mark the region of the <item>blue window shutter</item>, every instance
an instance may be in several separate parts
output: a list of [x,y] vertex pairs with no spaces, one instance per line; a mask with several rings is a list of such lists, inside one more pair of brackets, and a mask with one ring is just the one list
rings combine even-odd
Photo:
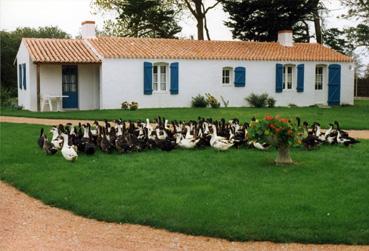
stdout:
[[236,67],[235,70],[235,77],[234,81],[235,87],[244,87],[245,85],[246,75],[246,71],[245,67]]
[[277,93],[281,93],[283,89],[283,65],[281,64],[276,64],[276,91]]
[[22,74],[23,76],[22,64],[19,64],[18,74],[19,76],[19,80],[18,78],[19,84],[19,88],[22,89],[22,85],[23,85],[22,83],[23,79]]
[[144,62],[144,94],[147,95],[151,95],[152,93],[152,63],[148,62]]
[[297,92],[303,92],[304,90],[304,64],[299,64],[297,67]]
[[171,63],[170,68],[171,73],[170,74],[171,77],[170,82],[170,93],[173,94],[178,94],[179,90],[179,66],[178,62],[173,62],[175,63]]
[[25,91],[26,89],[26,64],[23,64],[23,87]]

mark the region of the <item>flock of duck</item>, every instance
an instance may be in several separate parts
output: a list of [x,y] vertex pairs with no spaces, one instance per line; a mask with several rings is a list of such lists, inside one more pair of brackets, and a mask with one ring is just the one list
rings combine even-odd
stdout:
[[[121,119],[109,123],[106,119],[102,126],[97,120],[92,125],[88,123],[75,126],[69,123],[64,125],[53,126],[50,131],[53,137],[50,142],[43,128],[42,127],[38,141],[39,147],[48,155],[52,155],[59,151],[66,160],[73,161],[77,159],[79,153],[83,153],[87,155],[93,155],[98,149],[105,153],[111,153],[115,151],[119,153],[126,153],[146,150],[147,149],[160,149],[164,151],[170,151],[177,147],[189,149],[209,146],[221,151],[225,151],[232,147],[239,148],[243,146],[264,150],[268,149],[270,145],[264,142],[259,142],[249,139],[247,130],[249,126],[249,122],[241,123],[238,119],[234,119],[227,122],[223,119],[216,121],[199,117],[198,120],[192,120],[187,122],[174,120],[170,124],[166,118],[157,117],[155,123],[151,123],[149,119],[145,121],[125,121]],[[305,148],[309,150],[315,148],[321,144],[341,144],[348,146],[360,142],[349,136],[348,133],[340,129],[339,124],[336,120],[325,132],[321,131],[320,124],[316,122],[309,127],[307,121],[302,124],[305,133],[305,137],[302,141]],[[300,126],[300,119],[297,118],[298,126]],[[255,121],[254,117],[251,121]]]

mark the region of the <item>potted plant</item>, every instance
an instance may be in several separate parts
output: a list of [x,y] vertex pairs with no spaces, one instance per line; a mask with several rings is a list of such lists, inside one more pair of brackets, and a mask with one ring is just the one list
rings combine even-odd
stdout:
[[301,140],[303,135],[303,130],[290,120],[286,118],[281,118],[278,116],[267,116],[263,119],[250,122],[250,127],[248,131],[250,138],[259,142],[264,142],[276,147],[278,152],[277,157],[274,162],[277,164],[292,164],[293,162],[290,155],[290,147],[296,144],[301,144]]

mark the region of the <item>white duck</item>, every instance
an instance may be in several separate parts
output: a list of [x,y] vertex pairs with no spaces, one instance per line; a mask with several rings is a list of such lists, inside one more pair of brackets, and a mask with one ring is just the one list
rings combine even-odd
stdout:
[[191,138],[193,139],[183,137],[183,135],[182,134],[178,134],[176,139],[176,143],[179,147],[183,148],[190,149],[194,148],[200,140],[200,138]]
[[52,129],[50,129],[51,134],[52,132],[52,138],[51,142],[54,146],[56,149],[60,150],[62,147],[63,143],[63,139],[64,138],[60,137],[58,128],[54,126],[53,125]]
[[62,133],[61,136],[63,137],[64,141],[63,146],[61,150],[61,152],[64,158],[69,161],[75,161],[77,159],[78,155],[74,147],[73,146],[69,146],[68,141],[68,135],[64,133]]
[[259,150],[265,150],[269,149],[270,145],[266,143],[260,143],[255,140],[251,140],[253,141],[249,141],[248,144],[253,146],[255,148]]
[[231,147],[232,147],[234,143],[233,142],[232,140],[228,140],[223,137],[221,137],[217,136],[217,133],[215,125],[212,125],[213,132],[210,141],[210,145],[214,148],[218,150],[223,151],[227,150]]

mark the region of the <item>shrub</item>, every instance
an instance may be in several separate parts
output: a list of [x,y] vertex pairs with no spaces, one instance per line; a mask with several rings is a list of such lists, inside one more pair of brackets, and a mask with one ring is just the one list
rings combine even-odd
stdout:
[[138,102],[136,102],[132,101],[130,105],[130,110],[133,111],[138,109]]
[[127,110],[130,109],[130,105],[129,102],[125,101],[121,104],[121,109]]
[[220,102],[213,96],[209,93],[206,93],[205,95],[207,98],[207,102],[211,107],[212,108],[219,108],[220,106]]
[[270,109],[271,108],[275,107],[276,100],[274,98],[270,97],[268,97],[266,103],[267,101],[267,105]]
[[14,97],[14,95],[14,94],[11,89],[7,88],[1,88],[0,91],[0,103],[1,107],[5,107],[10,108],[17,105],[16,103],[17,99],[15,97],[16,97],[16,93]]
[[197,97],[192,97],[192,107],[207,107],[208,103],[205,97],[206,96],[203,96],[199,94],[199,95],[195,96]]
[[264,93],[264,94],[257,95],[257,94],[252,93],[247,97],[245,99],[250,105],[251,106],[259,108],[264,107],[266,107],[267,104],[268,94]]
[[297,107],[297,105],[292,103],[288,104],[288,107],[292,108],[293,107]]

